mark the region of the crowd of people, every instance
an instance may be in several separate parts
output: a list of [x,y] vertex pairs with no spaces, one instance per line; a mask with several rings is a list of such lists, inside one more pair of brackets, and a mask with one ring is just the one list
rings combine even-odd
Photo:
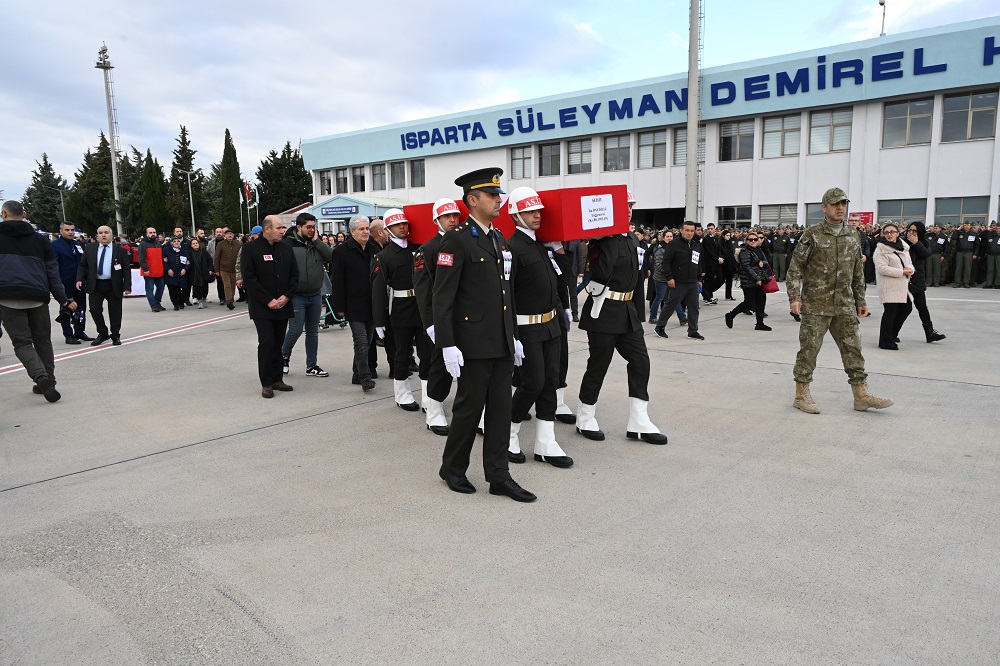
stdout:
[[[367,393],[375,389],[381,348],[396,403],[403,410],[423,413],[427,430],[447,438],[439,474],[453,492],[476,492],[466,475],[476,431],[484,436],[484,471],[492,493],[528,503],[536,498],[511,478],[508,463],[524,463],[522,424],[535,420],[534,459],[561,469],[574,465],[558,440],[554,421],[575,425],[576,432],[589,439],[605,440],[595,414],[600,391],[615,351],[627,361],[629,409],[626,437],[660,445],[668,441],[647,415],[649,366],[643,322],[653,323],[655,335],[667,339],[666,324],[675,313],[691,339],[702,340],[698,312],[741,289],[744,298],[723,318],[730,329],[740,313],[755,316],[755,330],[767,332],[767,296],[786,281],[790,313],[799,324],[800,349],[795,364],[795,407],[807,413],[820,412],[809,391],[817,353],[828,330],[837,342],[858,410],[889,407],[893,402],[868,393],[857,318],[869,316],[864,290],[870,272],[884,307],[878,347],[898,350],[898,331],[916,306],[929,343],[946,338],[933,328],[924,292],[939,285],[1000,287],[1000,229],[963,226],[953,229],[887,221],[871,228],[846,215],[848,198],[836,187],[823,195],[824,222],[808,228],[703,228],[691,221],[657,232],[630,224],[635,198],[628,192],[629,232],[582,241],[540,242],[535,233],[544,223],[544,205],[535,190],[517,187],[505,200],[498,167],[474,171],[455,180],[470,215],[462,222],[455,199],[441,198],[432,205],[437,234],[421,245],[410,242],[411,223],[401,209],[389,209],[381,219],[353,216],[346,234],[319,234],[315,216],[302,212],[289,228],[274,215],[242,237],[226,227],[188,237],[178,226],[169,237],[151,227],[138,242],[114,235],[105,225],[90,239],[66,221],[52,242],[29,225],[18,202],[4,202],[0,242],[0,317],[38,393],[58,401],[47,303],[50,293],[61,307],[58,318],[67,344],[121,344],[121,300],[131,292],[131,267],[138,266],[151,312],[165,311],[160,301],[166,288],[173,310],[207,306],[213,282],[218,303],[231,309],[245,301],[258,336],[258,374],[264,399],[294,389],[286,382],[296,342],[305,334],[304,366],[307,377],[329,377],[318,364],[318,327],[330,315],[352,332],[351,381]],[[575,411],[565,403],[569,357],[568,334],[576,323],[587,333],[589,353]],[[505,238],[491,224],[505,204],[517,227]],[[442,405],[457,382],[451,423]],[[85,333],[88,300],[97,336]],[[413,373],[419,378],[421,398],[414,398]]]

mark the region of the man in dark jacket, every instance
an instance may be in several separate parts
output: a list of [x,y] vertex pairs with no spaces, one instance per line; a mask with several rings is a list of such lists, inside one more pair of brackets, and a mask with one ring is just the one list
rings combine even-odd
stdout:
[[77,304],[77,310],[70,316],[62,317],[61,325],[66,344],[77,345],[84,341],[90,341],[94,339],[85,333],[86,315],[85,317],[86,299],[85,291],[76,289],[76,276],[84,251],[83,245],[75,239],[75,226],[73,222],[64,221],[60,226],[60,237],[54,240],[51,245],[57,261],[61,280],[68,300],[74,300]]
[[360,384],[365,392],[375,389],[369,364],[369,350],[374,332],[371,293],[370,271],[373,257],[376,252],[374,244],[370,239],[369,218],[362,215],[351,217],[349,224],[350,239],[334,248],[332,255],[331,277],[333,292],[331,296],[333,308],[338,317],[346,318],[352,333],[354,350],[352,383]]
[[54,360],[48,304],[50,292],[65,309],[76,310],[76,303],[67,299],[59,274],[57,263],[49,242],[45,236],[37,234],[31,224],[24,220],[24,208],[19,202],[11,200],[3,203],[0,211],[0,319],[13,345],[15,353],[34,382],[33,391],[44,395],[49,402],[56,402],[61,396],[55,387]]
[[263,398],[273,398],[274,390],[290,392],[293,388],[283,382],[281,346],[285,336],[288,321],[293,315],[292,298],[299,283],[299,269],[292,248],[281,241],[286,228],[277,216],[270,215],[264,218],[262,235],[241,248],[241,264],[243,280],[248,296],[249,315],[254,322],[258,336],[258,366]]
[[680,235],[667,245],[662,263],[663,273],[670,291],[666,305],[661,308],[655,329],[656,334],[664,339],[668,337],[664,327],[679,303],[683,301],[687,309],[688,337],[700,340],[705,338],[698,332],[699,308],[698,289],[704,274],[701,242],[695,238],[695,222],[685,220],[680,229]]
[[[121,345],[120,332],[122,317],[122,299],[131,292],[131,254],[119,245],[114,243],[111,228],[105,225],[97,229],[97,243],[91,243],[85,249],[77,274],[77,288],[81,289],[85,284],[90,303],[90,312],[97,331],[97,337],[91,342],[91,346],[98,346],[110,339],[115,346]],[[108,319],[106,323],[104,315],[105,304],[107,305]]]
[[322,303],[321,293],[326,266],[332,259],[333,248],[319,241],[316,218],[305,211],[297,216],[295,226],[286,233],[283,242],[293,249],[298,266],[299,280],[292,301],[294,313],[282,346],[283,372],[288,373],[290,357],[295,344],[304,330],[306,335],[305,350],[306,377],[327,377],[328,373],[318,365],[318,328]]

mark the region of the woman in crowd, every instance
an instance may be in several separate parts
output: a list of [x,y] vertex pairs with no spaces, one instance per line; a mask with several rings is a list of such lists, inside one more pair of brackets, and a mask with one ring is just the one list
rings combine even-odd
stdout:
[[760,247],[762,236],[759,232],[749,232],[746,238],[746,244],[742,247],[739,258],[740,268],[740,283],[744,296],[743,302],[724,316],[727,327],[732,328],[737,314],[754,312],[756,318],[755,330],[771,332],[772,328],[763,323],[763,319],[765,315],[766,295],[763,290],[763,284],[769,281],[771,276],[771,268],[766,255]]
[[198,302],[198,310],[206,307],[206,301],[210,284],[214,283],[213,261],[205,248],[201,247],[200,241],[196,238],[192,238],[190,245],[190,267],[188,271],[194,299]]
[[171,242],[163,251],[163,259],[165,275],[165,282],[168,288],[170,299],[175,311],[185,308],[184,289],[188,283],[188,272],[190,268],[190,256],[189,251],[181,247],[181,238],[174,238]]
[[912,309],[907,286],[914,271],[908,247],[899,237],[899,228],[895,223],[885,222],[873,253],[873,259],[878,293],[884,309],[880,329],[879,349],[898,350],[898,333]]
[[340,245],[346,242],[346,236],[343,232],[339,232],[336,236],[336,241],[335,245],[339,246]]
[[735,300],[732,289],[734,276],[736,269],[735,247],[732,233],[729,229],[723,232],[720,244],[721,254],[724,260],[722,268],[725,281],[725,300]]
[[913,304],[917,311],[928,343],[943,340],[947,337],[934,329],[926,302],[926,259],[931,256],[930,243],[927,237],[925,225],[921,222],[912,222],[907,225],[907,242],[909,246],[909,252],[914,271],[908,285],[909,291],[912,296]]

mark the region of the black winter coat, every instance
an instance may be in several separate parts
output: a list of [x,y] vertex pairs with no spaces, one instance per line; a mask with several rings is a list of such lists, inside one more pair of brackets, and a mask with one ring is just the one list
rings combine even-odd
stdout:
[[373,258],[378,252],[377,242],[370,239],[364,248],[351,236],[345,242],[334,248],[332,258],[330,274],[332,285],[331,301],[335,313],[343,313],[347,321],[373,322],[371,282],[370,276]]
[[[771,269],[765,253],[760,249],[744,246],[739,256],[741,288],[746,288],[757,286],[757,281],[764,283],[770,280],[771,274]],[[764,267],[760,267],[760,262],[764,263]]]

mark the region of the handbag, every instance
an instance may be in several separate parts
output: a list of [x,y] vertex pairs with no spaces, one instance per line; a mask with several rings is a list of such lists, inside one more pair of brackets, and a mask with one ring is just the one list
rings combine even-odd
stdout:
[[779,287],[774,274],[773,270],[768,266],[768,272],[770,275],[769,279],[767,282],[762,281],[762,289],[765,294],[779,292]]

